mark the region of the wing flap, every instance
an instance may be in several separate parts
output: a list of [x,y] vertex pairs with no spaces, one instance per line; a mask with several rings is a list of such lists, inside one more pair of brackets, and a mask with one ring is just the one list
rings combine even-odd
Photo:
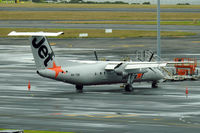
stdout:
[[115,68],[119,63],[110,63],[106,65],[105,70],[114,70]]
[[[124,62],[125,64],[124,70],[129,70],[134,69],[132,70],[136,69],[151,68],[160,67],[164,67],[168,64],[166,63],[159,63],[145,62],[136,62],[138,63],[132,62]],[[105,66],[105,70],[114,70],[115,68],[119,63],[109,63]]]

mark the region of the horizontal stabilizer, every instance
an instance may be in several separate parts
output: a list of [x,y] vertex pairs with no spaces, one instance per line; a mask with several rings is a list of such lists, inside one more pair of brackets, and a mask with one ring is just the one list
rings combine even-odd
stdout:
[[58,36],[62,34],[64,34],[64,32],[55,32],[57,33],[49,32],[19,32],[13,31],[9,33],[8,36]]

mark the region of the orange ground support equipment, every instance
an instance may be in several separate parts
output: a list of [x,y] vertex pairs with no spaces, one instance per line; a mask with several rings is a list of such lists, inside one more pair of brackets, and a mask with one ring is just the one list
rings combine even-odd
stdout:
[[197,60],[194,58],[175,58],[174,61],[177,62],[186,62],[188,63],[184,63],[178,64],[178,63],[174,65],[176,69],[176,74],[179,75],[194,75],[195,73],[196,68],[197,64]]

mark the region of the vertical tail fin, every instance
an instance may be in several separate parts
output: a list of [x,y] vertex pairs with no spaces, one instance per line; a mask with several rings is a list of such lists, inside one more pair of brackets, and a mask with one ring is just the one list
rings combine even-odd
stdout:
[[33,55],[37,69],[38,70],[48,68],[53,66],[53,61],[55,61],[55,56],[53,51],[46,37],[47,36],[57,36],[61,34],[63,34],[63,32],[54,33],[40,32],[14,32],[14,31],[10,33],[7,35],[12,36],[31,36],[29,40],[31,44],[31,47]]
[[33,36],[29,38],[31,45],[31,47],[32,51],[35,62],[37,69],[42,69],[46,68],[53,66],[53,61],[55,60],[55,56],[53,51],[51,47],[48,42],[47,38],[44,36]]

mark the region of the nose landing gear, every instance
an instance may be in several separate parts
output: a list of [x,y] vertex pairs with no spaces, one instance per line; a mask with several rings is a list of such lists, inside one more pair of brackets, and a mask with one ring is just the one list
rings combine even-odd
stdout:
[[83,85],[76,85],[76,92],[79,93],[83,93]]

